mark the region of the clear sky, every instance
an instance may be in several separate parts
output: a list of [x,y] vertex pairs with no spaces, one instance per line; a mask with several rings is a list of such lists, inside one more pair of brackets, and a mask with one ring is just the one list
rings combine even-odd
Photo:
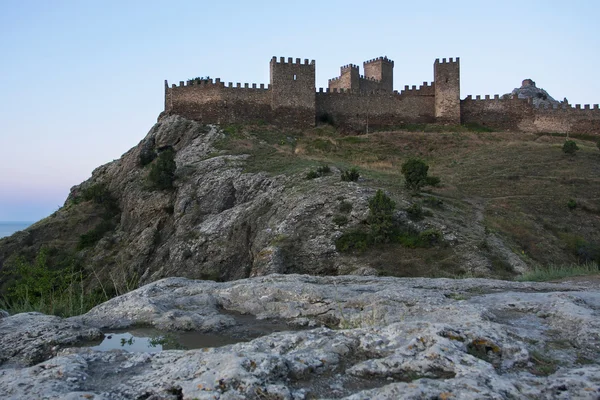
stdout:
[[361,65],[364,60],[386,55],[395,61],[395,89],[432,80],[434,58],[461,57],[461,99],[470,94],[505,94],[529,77],[560,101],[566,96],[572,104],[600,103],[600,80],[597,73],[600,62],[600,3],[596,0],[544,1],[511,0],[347,1],[260,1],[121,1],[0,0],[0,221],[35,221],[48,215],[62,205],[71,187],[88,178],[94,168],[117,158],[140,141],[155,122],[164,105],[164,80],[174,83],[198,76],[220,77],[225,82],[268,83],[268,62],[272,56],[316,59],[318,87],[327,87],[327,79],[339,75],[339,66],[350,63]]

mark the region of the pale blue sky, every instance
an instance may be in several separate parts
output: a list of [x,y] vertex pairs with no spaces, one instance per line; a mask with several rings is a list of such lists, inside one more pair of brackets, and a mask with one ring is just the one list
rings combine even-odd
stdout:
[[224,82],[268,83],[268,62],[272,56],[316,59],[318,87],[326,87],[327,79],[338,75],[340,66],[386,55],[395,61],[395,89],[432,80],[432,64],[436,58],[461,57],[461,98],[469,94],[503,94],[520,85],[522,79],[531,78],[558,100],[567,97],[571,103],[591,104],[600,102],[600,82],[597,71],[600,64],[599,1],[412,1],[226,1],[130,1],[64,1],[0,0],[0,220],[37,220],[50,214],[64,202],[70,187],[88,178],[95,167],[117,158],[142,139],[163,109],[164,78],[173,83],[197,76],[221,77]]

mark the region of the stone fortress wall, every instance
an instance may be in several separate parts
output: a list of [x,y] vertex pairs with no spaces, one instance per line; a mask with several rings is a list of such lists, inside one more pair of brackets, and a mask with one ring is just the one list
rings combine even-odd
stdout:
[[600,134],[600,111],[597,105],[573,106],[565,104],[543,107],[534,106],[532,100],[497,96],[460,98],[460,58],[438,59],[434,62],[434,81],[417,86],[406,86],[400,91],[393,91],[393,72],[394,62],[386,57],[379,57],[363,63],[364,76],[360,74],[359,65],[349,64],[341,67],[340,76],[330,79],[327,88],[315,88],[315,61],[273,57],[270,61],[270,84],[224,83],[217,79],[183,81],[171,86],[165,80],[165,110],[161,115],[177,114],[206,123],[222,124],[263,122],[291,128],[309,128],[321,121],[331,122],[344,129],[360,132],[387,127],[392,128],[412,123],[477,124],[497,129],[543,132]]

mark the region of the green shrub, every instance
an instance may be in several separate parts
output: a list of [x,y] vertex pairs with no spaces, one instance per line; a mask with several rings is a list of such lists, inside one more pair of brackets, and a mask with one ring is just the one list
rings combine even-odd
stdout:
[[331,172],[331,168],[327,165],[323,165],[323,166],[318,167],[316,171],[314,170],[309,171],[306,176],[306,179],[311,180],[309,179],[314,179],[325,175],[330,173]]
[[357,229],[355,229],[350,231],[346,232],[336,240],[335,244],[338,251],[343,252],[349,252],[354,251],[361,252],[367,249],[371,243],[369,235],[367,232]]
[[571,140],[566,140],[564,144],[562,149],[564,153],[571,155],[574,155],[576,151],[580,150],[579,149],[575,141]]
[[344,181],[358,181],[360,174],[357,168],[354,167],[349,170],[346,170],[342,171],[341,176],[341,180]]
[[440,243],[442,239],[442,233],[437,230],[433,229],[429,229],[419,233],[419,241],[420,247],[431,247]]
[[224,133],[228,135],[228,136],[237,137],[241,134],[242,128],[240,125],[235,124],[231,124],[226,126],[222,128]]
[[161,190],[172,189],[175,176],[176,164],[174,160],[175,152],[173,149],[169,148],[161,152],[155,161],[151,168],[148,176],[148,180],[152,187]]
[[338,215],[340,214],[336,215],[332,218],[332,222],[339,226],[342,226],[347,224],[348,222],[348,218],[344,215]]
[[367,218],[367,223],[369,224],[371,239],[373,243],[386,243],[390,241],[394,228],[393,217],[395,206],[395,202],[388,197],[382,190],[378,190],[373,198],[369,200],[369,214]]
[[437,186],[440,184],[441,180],[439,177],[431,176],[427,176],[425,180],[425,185],[430,186]]
[[90,247],[94,245],[108,232],[115,228],[115,223],[110,220],[103,220],[94,228],[86,233],[81,235],[78,242],[77,246],[77,250],[81,250],[85,248]]
[[352,203],[346,201],[342,201],[339,207],[339,211],[343,213],[349,213],[352,211],[353,207]]
[[139,157],[139,166],[143,167],[152,162],[156,158],[157,154],[155,147],[155,138],[151,138],[147,140],[144,140],[141,146]]
[[416,158],[410,158],[402,164],[401,171],[405,178],[405,187],[413,191],[417,191],[427,184],[427,175],[429,167],[424,161]]
[[83,278],[83,273],[73,260],[65,260],[65,265],[59,268],[51,267],[49,259],[50,249],[42,247],[32,263],[27,262],[24,258],[19,258],[6,265],[6,269],[1,272],[8,277],[5,285],[6,290],[0,298],[0,307],[12,313],[29,312],[34,311],[66,317],[85,313],[94,306],[109,299],[89,293],[84,293]]
[[205,77],[197,77],[187,80],[187,83],[190,84],[192,83],[199,84],[203,82],[208,82],[210,79],[209,75]]
[[317,168],[317,173],[321,175],[322,176],[331,172],[331,168],[327,165],[323,165]]
[[441,208],[443,205],[443,200],[440,199],[436,197],[431,196],[427,196],[422,200],[424,204],[428,205],[430,207]]
[[139,163],[142,167],[146,165],[151,163],[156,157],[156,152],[154,149],[150,148],[143,148],[140,152],[139,159]]
[[320,177],[320,175],[315,171],[314,170],[310,170],[306,175],[305,178],[308,180],[314,179]]
[[570,199],[567,203],[567,205],[570,210],[574,210],[577,206],[577,204],[575,200],[574,199]]
[[368,229],[362,228],[356,228],[344,233],[336,242],[336,247],[339,252],[347,252],[354,251],[361,252],[374,245],[394,242],[399,243],[406,247],[414,248],[421,247],[430,247],[440,243],[442,240],[442,235],[439,231],[432,229],[421,232],[409,227],[406,227],[402,229],[395,224],[394,217],[395,204],[383,191],[378,190],[374,197],[369,200],[369,214],[366,221],[368,225]]
[[102,205],[106,211],[103,217],[105,219],[109,219],[116,215],[120,213],[120,209],[117,201],[112,195],[104,183],[99,183],[89,186],[82,190],[81,196],[81,200],[86,201],[92,201],[96,204]]
[[419,220],[423,219],[424,215],[423,209],[421,205],[418,203],[414,203],[406,209],[406,211],[411,219],[415,220]]

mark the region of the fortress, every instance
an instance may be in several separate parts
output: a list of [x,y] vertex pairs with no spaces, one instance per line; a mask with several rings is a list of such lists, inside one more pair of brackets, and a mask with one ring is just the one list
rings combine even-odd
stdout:
[[[497,95],[460,98],[460,58],[436,59],[433,66],[433,82],[411,87],[407,86],[399,92],[393,90],[393,74],[394,62],[385,56],[363,62],[364,75],[360,75],[359,66],[350,64],[341,67],[340,76],[329,80],[329,88],[315,88],[315,61],[273,57],[270,62],[270,84],[226,84],[219,79],[198,78],[170,86],[165,80],[165,110],[160,116],[175,114],[206,123],[222,124],[264,122],[284,127],[309,128],[320,122],[328,122],[347,130],[363,132],[376,128],[391,128],[414,123],[466,124],[474,123],[496,129],[541,132],[600,134],[600,110],[598,105],[572,106],[566,103],[535,106],[531,99]],[[529,79],[522,84],[532,84]]]

